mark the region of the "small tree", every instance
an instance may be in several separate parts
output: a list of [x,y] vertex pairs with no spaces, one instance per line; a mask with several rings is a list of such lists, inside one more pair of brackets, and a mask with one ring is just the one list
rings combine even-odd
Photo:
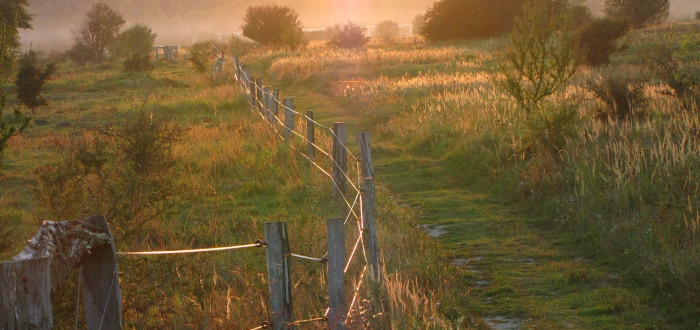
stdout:
[[5,107],[5,96],[0,94],[0,156],[2,156],[4,150],[10,138],[23,132],[29,125],[31,118],[19,111],[19,109],[15,109],[12,115],[4,115],[3,111]]
[[327,29],[329,37],[328,44],[335,47],[348,49],[355,48],[362,48],[370,40],[366,35],[367,31],[366,27],[357,24],[349,21],[347,24],[343,25],[337,24]]
[[50,63],[43,67],[39,62],[36,52],[32,50],[24,54],[20,61],[20,67],[15,82],[17,96],[21,103],[27,106],[34,112],[35,108],[39,106],[47,105],[46,100],[40,96],[44,85],[51,75],[55,72],[56,68],[55,63]]
[[425,22],[425,18],[424,16],[419,14],[420,15],[416,15],[412,21],[412,34],[421,34]]
[[303,45],[303,26],[299,20],[297,12],[287,6],[269,5],[249,6],[243,19],[244,22],[242,26],[243,35],[266,46],[279,47],[287,47],[291,49],[296,49]]
[[577,44],[572,32],[572,21],[566,0],[529,0],[524,6],[523,16],[516,18],[514,30],[511,39],[511,45],[506,54],[506,60],[503,66],[505,78],[498,83],[507,93],[511,95],[526,112],[530,113],[539,107],[541,101],[548,96],[553,94],[565,86],[570,78],[577,71]]
[[125,22],[121,14],[117,13],[104,3],[97,3],[92,5],[91,10],[86,14],[86,18],[82,25],[74,35],[76,46],[73,47],[77,51],[83,51],[88,52],[84,56],[90,60],[96,62],[101,62],[104,58],[107,48],[110,44],[115,39]]
[[108,47],[112,55],[123,58],[129,58],[137,56],[149,55],[153,50],[156,34],[147,26],[140,24],[136,24],[120,33]]
[[634,28],[640,28],[652,24],[662,22],[668,17],[670,4],[668,0],[606,0],[604,6],[604,12],[609,15],[614,17],[618,17],[627,21]]
[[376,26],[375,31],[375,36],[381,39],[386,42],[390,42],[399,36],[400,30],[399,24],[393,21],[389,20],[379,22]]

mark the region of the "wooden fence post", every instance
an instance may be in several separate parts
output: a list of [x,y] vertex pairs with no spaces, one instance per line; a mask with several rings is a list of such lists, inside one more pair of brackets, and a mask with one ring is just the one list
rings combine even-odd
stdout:
[[285,140],[291,140],[294,129],[294,115],[295,115],[293,110],[295,109],[294,102],[293,98],[285,98],[283,102],[285,109],[285,127],[286,127],[284,136]]
[[273,330],[287,329],[285,322],[293,322],[292,285],[290,278],[290,260],[291,256],[286,226],[286,222],[267,222],[265,225],[265,239],[267,243],[266,253],[269,289],[269,311]]
[[0,263],[0,329],[53,329],[51,295],[50,257]]
[[271,104],[271,100],[270,89],[269,87],[264,87],[263,91],[264,99],[264,115],[268,123],[272,124],[272,120],[270,108]]
[[347,150],[345,146],[346,144],[346,126],[344,122],[334,122],[332,130],[334,134],[333,141],[333,159],[335,163],[333,165],[333,178],[334,184],[338,187],[334,191],[334,195],[339,196],[344,196],[347,192],[347,181],[346,177],[347,169]]
[[362,187],[363,193],[362,203],[363,209],[362,219],[363,221],[363,240],[366,248],[369,252],[369,260],[371,267],[371,278],[376,282],[382,282],[379,249],[376,231],[374,209],[375,211],[375,197],[374,170],[371,156],[370,141],[369,133],[363,132],[357,135],[357,138],[361,154],[361,164],[363,179]]
[[234,72],[234,77],[236,81],[236,82],[240,82],[240,61],[238,56],[235,56],[233,60]]
[[314,112],[310,110],[306,112],[307,121],[307,132],[306,136],[308,141],[307,144],[307,155],[311,163],[315,162],[314,161],[315,153],[315,125],[313,121],[314,117]]
[[112,240],[112,244],[108,244],[92,250],[92,253],[83,258],[81,265],[80,278],[83,289],[83,299],[84,303],[87,329],[122,329],[122,300],[116,258],[116,252],[111,233],[107,224],[106,219],[102,216],[94,216],[85,219],[86,223],[96,226]]
[[[271,110],[275,117],[279,116],[278,115],[278,110],[279,94],[279,90],[277,89],[273,89],[272,94],[272,105]],[[276,119],[273,121],[277,121]]]
[[262,112],[263,92],[263,83],[262,78],[257,78],[256,83],[256,90],[255,88],[256,96],[256,100],[257,100],[255,104],[257,109]]
[[251,106],[251,110],[255,110],[256,108],[256,96],[257,96],[255,84],[256,84],[255,78],[249,76],[249,87],[249,98]]
[[328,316],[330,329],[346,329],[345,319],[347,312],[347,306],[345,298],[344,282],[344,269],[346,261],[346,253],[344,229],[344,218],[333,218],[327,220],[328,246],[328,258],[329,312]]

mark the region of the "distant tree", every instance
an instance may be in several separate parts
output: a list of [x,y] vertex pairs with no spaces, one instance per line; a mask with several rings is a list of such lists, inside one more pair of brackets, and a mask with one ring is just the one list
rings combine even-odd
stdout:
[[607,15],[627,20],[630,25],[634,28],[640,28],[652,24],[661,22],[668,18],[670,4],[669,0],[606,0],[604,6],[604,11]]
[[700,20],[700,11],[696,11],[695,14],[695,18],[696,20]]
[[375,36],[381,39],[386,42],[394,39],[399,36],[400,30],[399,24],[393,21],[389,20],[379,22],[376,26],[375,31]]
[[579,34],[579,41],[584,63],[590,66],[600,66],[608,63],[612,53],[622,50],[623,46],[617,44],[619,39],[625,35],[629,29],[627,23],[618,19],[607,17],[595,18],[581,28]]
[[110,43],[114,41],[125,22],[124,18],[104,3],[97,3],[92,5],[91,10],[86,14],[86,18],[83,24],[75,34],[75,42],[77,46],[73,46],[76,51],[86,51],[85,57],[94,62],[98,63],[104,60],[105,54]]
[[[7,79],[12,69],[19,43],[18,30],[31,28],[31,21],[32,17],[28,13],[26,8],[28,5],[26,0],[2,0],[0,3],[0,85],[4,86],[5,79]],[[29,124],[30,118],[16,108],[12,115],[4,115],[6,93],[4,87],[0,87],[0,157],[10,138],[21,133]]]
[[479,38],[499,36],[509,32],[513,25],[513,18],[521,14],[524,0],[439,0],[428,9],[424,17],[424,24],[420,32],[426,39],[434,41],[442,40]]
[[327,29],[329,37],[328,44],[335,47],[348,49],[353,48],[362,48],[369,40],[366,34],[367,32],[367,28],[352,22],[349,22],[344,25],[337,24]]
[[422,33],[423,25],[424,27],[425,18],[424,16],[419,14],[420,15],[416,15],[412,21],[412,33],[415,34],[420,34]]
[[34,112],[35,108],[39,106],[47,105],[46,100],[40,96],[44,85],[50,77],[55,72],[56,68],[55,63],[50,63],[45,66],[41,65],[35,51],[31,50],[24,54],[20,60],[19,70],[15,82],[17,96],[21,103],[27,106]]
[[141,56],[150,54],[153,50],[156,34],[148,27],[142,24],[135,24],[120,33],[108,47],[112,55],[123,58],[129,58],[137,55]]
[[249,6],[243,19],[244,22],[242,26],[243,35],[266,46],[279,47],[287,47],[291,49],[296,49],[303,45],[303,26],[299,20],[297,12],[287,6],[269,5]]

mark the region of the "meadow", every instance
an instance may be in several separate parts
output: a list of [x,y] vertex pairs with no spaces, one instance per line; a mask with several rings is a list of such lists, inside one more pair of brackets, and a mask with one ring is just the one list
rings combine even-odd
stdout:
[[[510,321],[529,328],[694,327],[700,318],[699,197],[700,122],[696,111],[683,110],[669,88],[650,71],[642,55],[662,43],[670,44],[686,66],[698,69],[700,58],[700,30],[697,22],[680,22],[632,32],[627,49],[613,56],[610,67],[582,69],[574,76],[565,96],[578,106],[573,132],[566,135],[563,151],[554,156],[540,142],[528,116],[493,83],[501,77],[499,65],[508,38],[452,43],[428,43],[419,39],[399,39],[390,43],[374,41],[364,50],[335,50],[319,42],[295,52],[251,48],[238,53],[255,76],[295,97],[297,111],[313,110],[319,122],[346,121],[351,142],[357,131],[371,132],[378,187],[378,233],[386,274],[384,286],[364,288],[359,321],[372,328],[477,328]],[[0,171],[0,190],[0,212],[1,260],[11,259],[44,219],[72,219],[96,213],[108,216],[119,251],[152,250],[246,244],[261,238],[264,221],[288,221],[293,251],[306,255],[321,255],[324,250],[326,218],[341,216],[342,203],[330,198],[332,185],[250,111],[247,101],[231,78],[230,67],[219,77],[197,73],[189,66],[161,62],[147,74],[122,73],[118,63],[78,67],[65,62],[45,90],[50,106],[36,109],[32,128],[9,142]],[[125,325],[138,328],[254,328],[266,319],[266,281],[264,257],[256,250],[176,257],[119,257]],[[647,105],[643,112],[625,121],[601,120],[597,114],[604,105],[587,87],[588,82],[607,76],[643,80]],[[325,307],[323,266],[298,262],[293,265],[296,319],[316,317]],[[75,272],[53,297],[58,329],[74,326],[77,288]],[[129,142],[139,139],[154,147],[144,153],[137,153]],[[438,238],[430,238],[420,227],[445,230]]]

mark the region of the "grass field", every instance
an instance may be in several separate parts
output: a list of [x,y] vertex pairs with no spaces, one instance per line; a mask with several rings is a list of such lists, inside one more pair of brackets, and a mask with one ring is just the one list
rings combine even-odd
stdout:
[[[363,321],[376,328],[462,328],[509,322],[529,328],[694,328],[700,323],[699,193],[700,122],[696,112],[686,111],[644,64],[642,55],[661,41],[671,43],[686,67],[700,68],[700,37],[698,23],[683,22],[649,28],[630,35],[630,47],[613,57],[610,67],[580,70],[566,92],[578,104],[574,134],[566,140],[565,151],[554,157],[535,145],[526,115],[494,84],[507,38],[436,45],[408,38],[391,44],[372,43],[366,50],[338,51],[316,43],[297,53],[256,49],[241,57],[255,75],[295,99],[297,111],[314,110],[319,122],[347,121],[350,142],[358,131],[370,131],[377,176],[379,241],[387,274],[386,286],[363,292]],[[96,213],[105,214],[117,237],[117,250],[142,250],[246,244],[261,238],[265,221],[288,221],[293,251],[307,255],[321,255],[324,250],[326,218],[341,216],[342,204],[329,198],[332,186],[286,144],[278,140],[254,114],[226,71],[218,79],[198,74],[189,66],[160,63],[148,74],[121,74],[118,63],[80,68],[64,63],[45,90],[50,105],[36,110],[33,127],[10,142],[0,169],[0,189],[4,192],[0,197],[0,239],[11,243],[0,252],[3,261],[18,252],[43,219],[70,219]],[[253,328],[266,319],[266,281],[264,257],[258,250],[182,257],[142,258],[120,257],[125,326],[139,328]],[[643,80],[648,103],[643,115],[624,122],[600,121],[595,111],[603,105],[585,88],[588,81],[611,75]],[[316,317],[325,307],[323,266],[298,262],[293,265],[296,319]],[[57,328],[71,327],[75,319],[76,274],[53,296]],[[156,147],[142,158],[135,158],[128,141],[144,138]],[[445,231],[432,240],[420,227]]]

